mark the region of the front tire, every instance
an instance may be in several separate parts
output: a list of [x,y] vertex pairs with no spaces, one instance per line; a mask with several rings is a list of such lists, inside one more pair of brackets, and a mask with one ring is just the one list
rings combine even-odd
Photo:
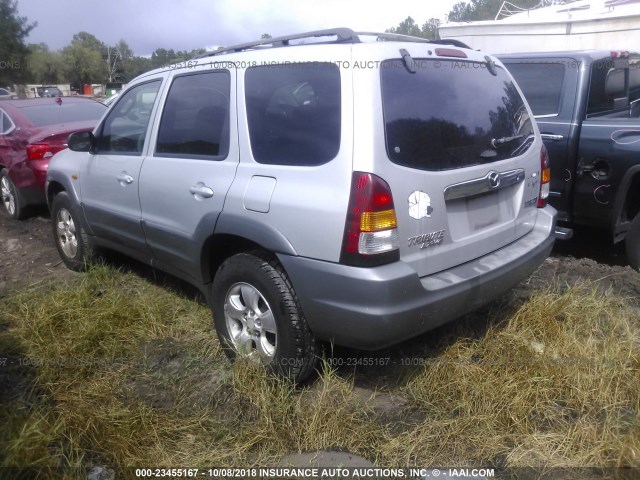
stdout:
[[628,262],[633,269],[640,271],[640,211],[635,217],[628,232],[625,240],[625,244]]
[[56,195],[52,203],[51,214],[53,231],[56,247],[65,265],[71,270],[80,272],[86,270],[87,264],[91,261],[93,254],[92,248],[87,235],[76,215],[70,199],[66,192],[61,192]]
[[5,168],[0,171],[0,194],[3,206],[8,215],[14,219],[21,220],[26,217],[26,210],[22,203],[22,201],[14,184],[9,176],[8,172]]
[[260,361],[276,374],[298,383],[304,380],[314,371],[317,360],[317,343],[309,328],[287,274],[279,263],[262,252],[240,253],[226,260],[217,271],[213,284],[211,304],[215,327],[224,351],[233,362],[238,356],[247,356]]

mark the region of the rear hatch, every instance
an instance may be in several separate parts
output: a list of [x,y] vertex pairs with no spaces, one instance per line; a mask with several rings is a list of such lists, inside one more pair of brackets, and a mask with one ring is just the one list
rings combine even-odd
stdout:
[[[508,72],[502,67],[486,61],[484,55],[466,50],[412,45],[396,53],[396,57],[382,61],[379,70],[381,90],[384,162],[377,153],[374,172],[389,184],[395,203],[402,261],[409,264],[422,276],[448,269],[490,253],[520,238],[533,228],[537,213],[536,204],[539,187],[541,141],[535,137],[531,114]],[[477,58],[448,58],[453,55]]]

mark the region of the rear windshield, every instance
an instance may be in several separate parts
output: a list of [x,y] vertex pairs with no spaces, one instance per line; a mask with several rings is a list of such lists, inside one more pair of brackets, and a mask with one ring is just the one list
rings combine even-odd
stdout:
[[410,73],[401,59],[384,61],[381,68],[382,93],[387,151],[390,160],[400,165],[423,170],[447,170],[496,161],[521,155],[532,142],[533,126],[523,100],[509,75],[501,67],[496,67],[496,75],[492,74],[484,63],[461,61],[418,59],[416,73]]
[[59,106],[53,99],[50,104],[44,105],[40,104],[21,108],[21,111],[34,126],[43,126],[90,120],[99,120],[106,110],[106,106],[100,103],[92,101],[77,103],[63,102]]

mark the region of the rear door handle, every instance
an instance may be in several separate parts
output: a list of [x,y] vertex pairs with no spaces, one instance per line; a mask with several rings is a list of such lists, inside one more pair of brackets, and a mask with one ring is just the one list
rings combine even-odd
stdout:
[[205,198],[210,198],[214,196],[214,191],[209,187],[202,182],[198,182],[198,183],[190,188],[190,192],[196,199],[201,200]]
[[550,134],[542,133],[541,136],[543,140],[560,141],[564,139],[564,136],[562,135]]
[[133,177],[126,172],[123,172],[117,176],[117,179],[119,183],[123,186],[133,183],[134,180]]

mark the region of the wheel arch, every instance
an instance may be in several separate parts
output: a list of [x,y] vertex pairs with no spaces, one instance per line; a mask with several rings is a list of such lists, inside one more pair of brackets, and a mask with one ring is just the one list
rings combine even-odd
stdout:
[[80,198],[76,186],[69,179],[66,175],[50,170],[47,175],[47,181],[45,187],[45,192],[47,203],[50,209],[54,197],[59,193],[64,191],[70,196],[72,201],[77,205],[80,205]]
[[640,164],[630,168],[626,173],[620,185],[612,215],[612,228],[614,236],[614,242],[618,242],[624,239],[631,222],[640,212]]
[[213,234],[204,241],[200,257],[202,276],[205,284],[210,283],[213,279],[218,268],[227,258],[238,253],[253,250],[260,250],[272,254],[281,253],[296,256],[297,254],[294,248],[287,238],[279,231],[267,223],[259,222],[245,216],[246,211],[244,215],[222,214],[218,220]]

